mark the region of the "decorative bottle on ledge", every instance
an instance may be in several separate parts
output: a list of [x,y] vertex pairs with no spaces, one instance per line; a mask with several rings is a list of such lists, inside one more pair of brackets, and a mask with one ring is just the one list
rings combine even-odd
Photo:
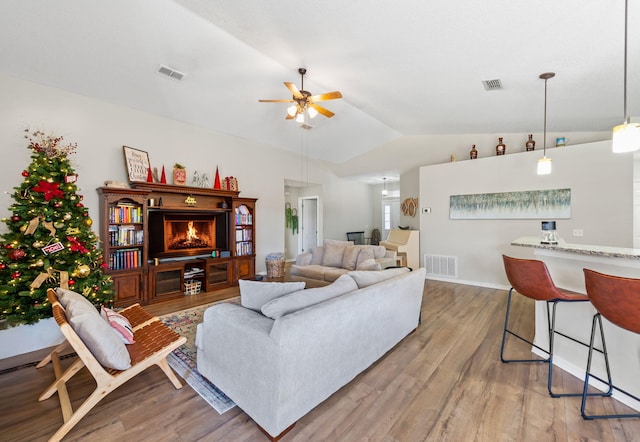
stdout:
[[530,134],[528,135],[528,139],[525,144],[526,150],[527,151],[534,151],[535,149],[535,143],[536,143],[532,138],[532,136],[534,135]]
[[476,149],[476,145],[474,144],[471,149],[470,152],[470,159],[477,159],[478,152]]
[[503,142],[503,138],[499,136],[498,140],[499,142],[497,146],[496,147],[496,155],[504,155],[506,151],[506,146]]

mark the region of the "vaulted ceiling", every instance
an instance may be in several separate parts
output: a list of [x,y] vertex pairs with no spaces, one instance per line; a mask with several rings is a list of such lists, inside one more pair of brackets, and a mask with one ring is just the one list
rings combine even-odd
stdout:
[[[548,131],[607,131],[623,120],[623,86],[624,0],[485,0],[409,0],[398,2],[379,0],[277,0],[135,0],[85,1],[4,0],[0,4],[1,74],[14,76],[286,149],[299,153],[302,129],[293,121],[285,120],[287,103],[258,103],[258,99],[291,98],[283,82],[301,83],[296,69],[306,66],[305,88],[314,94],[340,90],[344,99],[323,102],[336,116],[330,119],[320,116],[311,121],[314,149],[310,156],[339,164],[406,135],[481,133],[525,133],[542,127],[544,83],[538,74],[552,70],[557,76],[549,81]],[[629,0],[628,108],[631,116],[640,116],[640,0]],[[186,74],[181,82],[156,73],[161,64]],[[502,90],[485,90],[483,80],[501,80]]]

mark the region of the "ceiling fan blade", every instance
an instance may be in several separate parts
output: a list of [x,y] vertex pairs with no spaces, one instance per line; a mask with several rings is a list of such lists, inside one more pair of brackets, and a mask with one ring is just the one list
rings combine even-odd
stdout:
[[314,103],[309,103],[309,106],[313,108],[321,114],[329,118],[333,117],[335,114],[327,109],[318,105]]
[[309,98],[313,101],[320,101],[336,99],[342,98],[342,94],[338,91],[333,91],[335,92],[331,92],[312,96]]
[[292,116],[288,114],[287,114],[285,118],[285,119],[290,120],[290,119],[294,119],[294,116]]
[[257,100],[260,102],[293,102],[295,101],[290,99],[288,100],[274,100],[262,99]]
[[293,95],[294,98],[301,99],[303,98],[303,96],[294,83],[286,82],[284,82],[284,85],[290,90]]

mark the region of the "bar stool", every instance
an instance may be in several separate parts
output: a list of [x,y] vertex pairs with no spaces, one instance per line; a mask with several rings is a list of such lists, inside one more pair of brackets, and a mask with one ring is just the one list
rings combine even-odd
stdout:
[[[501,361],[505,363],[514,362],[548,363],[548,390],[551,397],[582,396],[584,393],[555,393],[552,390],[554,337],[557,334],[581,345],[588,347],[586,343],[580,341],[563,333],[556,331],[555,326],[557,304],[561,302],[588,302],[590,298],[586,295],[556,287],[551,278],[544,262],[537,260],[515,258],[503,255],[504,264],[506,275],[512,287],[509,291],[500,355]],[[529,340],[517,334],[508,328],[512,295],[514,290],[524,296],[537,301],[546,301],[547,323],[549,334],[549,350],[540,347]],[[504,354],[507,335],[511,335],[549,355],[547,359],[505,359]],[[549,304],[552,304],[552,314],[550,318]]]
[[[628,278],[603,274],[589,269],[584,269],[586,289],[588,297],[597,311],[593,318],[592,327],[581,408],[581,414],[584,419],[617,418],[623,418],[640,417],[640,413],[622,414],[610,414],[588,415],[585,411],[587,396],[610,396],[614,389],[639,402],[640,398],[613,385],[602,323],[602,316],[613,324],[625,330],[635,333],[640,335],[640,283],[640,279]],[[599,328],[607,376],[607,382],[610,391],[600,394],[587,394],[589,378],[595,376],[590,374],[593,350],[599,351],[594,348],[594,340],[597,325]]]

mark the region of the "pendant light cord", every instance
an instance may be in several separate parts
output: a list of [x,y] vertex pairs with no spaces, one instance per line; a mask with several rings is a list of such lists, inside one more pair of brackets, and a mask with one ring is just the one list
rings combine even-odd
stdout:
[[548,79],[546,77],[545,79],[545,86],[544,107],[544,126],[543,132],[544,130],[543,139],[543,155],[546,159],[546,143],[547,121],[547,83]]
[[630,122],[630,119],[627,112],[627,56],[628,22],[628,0],[625,0],[625,10],[624,33],[624,64],[623,71],[624,69],[623,78],[624,96],[623,100],[624,106],[624,123],[627,124]]

